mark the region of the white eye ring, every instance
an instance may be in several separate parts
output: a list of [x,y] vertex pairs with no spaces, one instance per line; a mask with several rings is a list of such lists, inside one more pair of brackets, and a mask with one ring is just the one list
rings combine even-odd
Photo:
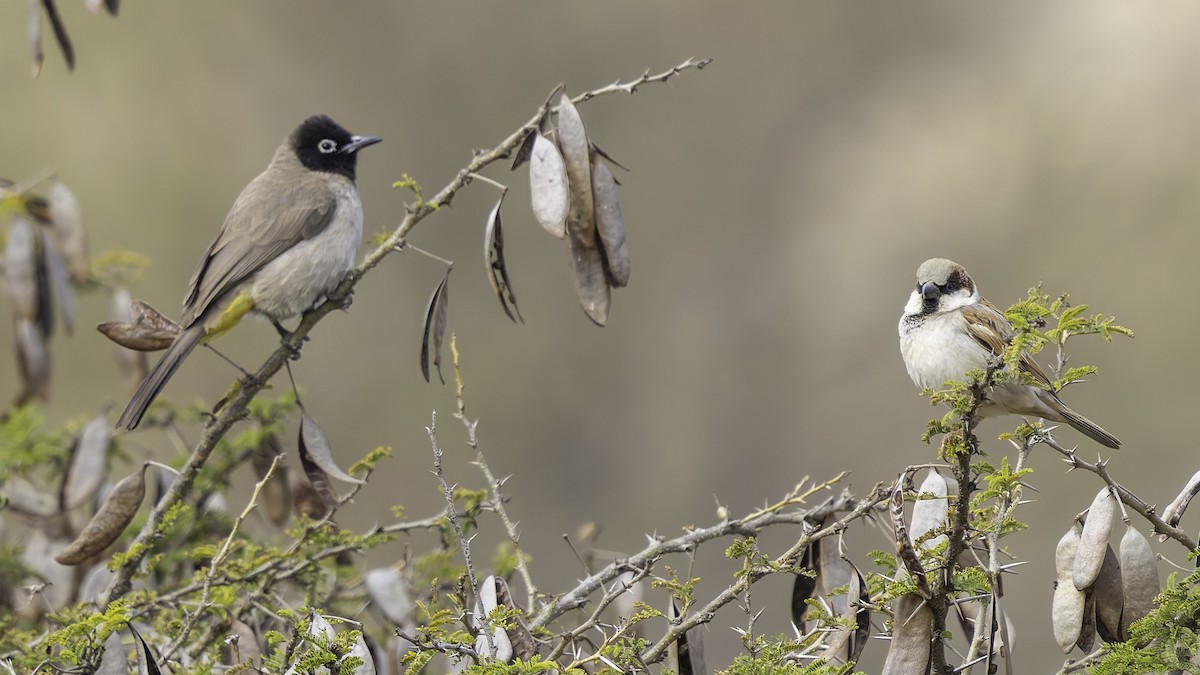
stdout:
[[319,142],[318,149],[321,153],[326,154],[334,152],[337,148],[336,142],[330,139],[324,139]]

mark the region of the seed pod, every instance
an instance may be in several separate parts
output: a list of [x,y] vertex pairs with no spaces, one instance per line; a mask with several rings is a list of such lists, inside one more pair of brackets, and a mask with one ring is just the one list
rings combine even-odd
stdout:
[[376,675],[377,671],[373,656],[363,636],[360,631],[359,636],[348,652],[339,660],[338,665],[333,668],[337,672],[344,672],[344,667],[343,662],[350,658],[357,658],[361,660],[361,663],[351,671],[351,675]]
[[[707,671],[704,655],[702,631],[698,627],[687,631],[676,640],[668,649],[668,656],[667,667],[680,675],[705,675]],[[680,612],[672,597],[668,606],[668,621],[674,621],[680,618]]]
[[581,247],[596,248],[596,241],[592,190],[590,145],[580,113],[564,92],[560,98],[557,121],[557,139],[564,163],[570,196],[566,227],[573,240],[579,240]]
[[501,216],[500,209],[507,190],[505,190],[488,216],[485,229],[485,260],[489,281],[506,314],[512,321],[524,323],[519,311],[517,302],[507,270],[505,259]]
[[1073,572],[1081,534],[1077,521],[1057,544],[1055,558],[1056,578],[1052,604],[1052,626],[1055,638],[1064,653],[1069,653],[1080,637],[1086,600],[1084,592],[1075,588],[1073,581]]
[[1095,607],[1095,599],[1094,588],[1090,588],[1084,591],[1085,598],[1080,634],[1076,641],[1076,646],[1085,653],[1090,652],[1095,642],[1097,631],[1097,625]]
[[303,408],[299,443],[301,458],[316,465],[333,478],[344,482],[362,485],[364,481],[349,475],[337,465],[333,458],[329,442],[324,433],[313,418]]
[[102,412],[88,422],[81,430],[72,450],[66,474],[61,491],[60,502],[64,510],[74,509],[88,502],[96,495],[107,476],[107,463],[112,435],[107,413],[108,406]]
[[[148,372],[146,355],[139,351],[116,345],[114,349],[114,355],[117,365],[119,374],[127,389],[132,390],[137,387]],[[113,290],[112,299],[112,309],[113,323],[132,324],[133,316],[131,307],[132,299],[128,291],[121,286]]]
[[430,381],[429,369],[430,353],[433,352],[433,364],[437,369],[441,383],[446,384],[440,370],[441,358],[441,350],[447,321],[448,305],[448,281],[452,267],[447,270],[431,297],[426,313],[423,331],[422,348],[420,358],[421,371],[426,381]]
[[498,625],[484,638],[489,626],[489,618],[492,612],[500,606],[497,597],[497,590],[494,576],[489,576],[480,583],[478,596],[475,603],[474,628],[478,633],[475,644],[476,653],[486,658],[501,663],[508,663],[513,657],[513,646],[504,628]]
[[529,173],[532,209],[535,219],[547,232],[560,239],[565,238],[570,199],[567,176],[563,158],[555,144],[538,132],[534,132],[531,152]]
[[135,628],[132,623],[126,625],[134,637],[135,654],[137,658],[138,668],[138,675],[161,675],[161,671],[151,652],[149,645]]
[[111,632],[105,642],[103,654],[95,675],[128,675],[130,668],[128,661],[128,655],[124,646],[120,631]]
[[78,564],[102,552],[119,537],[138,511],[145,496],[145,471],[150,463],[146,463],[136,472],[124,478],[113,487],[97,512],[80,533],[78,537],[55,558],[60,564],[67,565]]
[[623,287],[628,284],[631,264],[626,239],[625,226],[621,212],[616,180],[604,161],[595,155],[592,163],[591,172],[596,225],[599,241],[603,248],[610,282],[613,287]]
[[1111,531],[1113,517],[1116,509],[1116,504],[1109,487],[1105,486],[1097,493],[1087,514],[1076,553],[1073,574],[1073,582],[1076,589],[1083,590],[1092,586],[1100,571]]
[[75,195],[66,185],[56,180],[52,185],[49,194],[49,207],[53,225],[53,231],[72,280],[77,283],[83,283],[89,280],[91,274],[88,241],[82,218],[82,211]]
[[1119,559],[1123,578],[1124,610],[1121,620],[1120,639],[1125,640],[1129,638],[1129,627],[1136,621],[1147,615],[1156,606],[1154,601],[1160,590],[1156,559],[1148,541],[1135,527],[1128,526],[1119,546]]
[[416,607],[407,583],[398,570],[392,567],[369,569],[363,577],[368,596],[388,622],[405,630],[413,630],[416,625]]
[[47,303],[46,311],[51,314],[52,310],[48,301],[52,294],[58,303],[59,311],[63,319],[65,329],[68,335],[72,334],[76,316],[75,297],[70,282],[70,278],[62,260],[52,246],[48,245],[43,238],[41,250],[44,273],[48,280],[49,292],[45,296]]
[[593,245],[589,247],[572,235],[569,239],[570,253],[576,291],[582,308],[590,319],[600,327],[606,324],[610,308],[611,292],[605,267],[605,262],[601,250]]
[[[1192,476],[1176,498],[1162,511],[1162,520],[1172,526],[1177,526],[1190,502],[1200,491],[1200,470]],[[1166,535],[1160,535],[1159,540],[1166,541]]]
[[36,233],[31,223],[23,217],[14,217],[9,224],[5,245],[4,272],[7,291],[16,318],[33,322],[38,318],[40,301],[39,297],[37,249]]
[[59,513],[59,499],[50,493],[35,486],[20,476],[14,475],[8,478],[0,489],[0,495],[6,503],[6,508],[25,517],[36,518],[49,518]]
[[261,657],[261,649],[256,634],[250,626],[236,618],[232,618],[230,625],[230,633],[225,642],[229,648],[227,656],[228,665],[248,664],[253,665],[257,663]]
[[331,497],[326,497],[313,486],[314,477],[308,473],[308,467],[304,467],[306,475],[293,474],[289,482],[293,508],[296,513],[314,520],[320,520],[330,512],[326,502],[330,499],[336,500],[336,495],[332,495],[328,479],[322,472],[315,479],[323,481],[322,485]]
[[793,626],[799,631],[803,631],[805,624],[804,618],[808,609],[808,599],[815,597],[817,582],[815,574],[819,569],[820,552],[821,540],[815,540],[801,553],[801,568],[814,571],[814,577],[807,574],[796,573],[791,598],[791,614]]
[[42,49],[42,32],[40,6],[40,0],[27,0],[28,15],[27,20],[27,40],[31,49],[33,62],[31,74],[35,79],[40,73],[44,57]]
[[43,401],[49,401],[51,386],[51,361],[44,334],[33,320],[17,319],[14,324],[18,365],[18,369],[22,380],[22,389],[15,402],[18,407],[26,404],[36,398]]
[[1093,586],[1093,595],[1095,599],[1096,629],[1099,635],[1105,642],[1120,642],[1120,624],[1123,607],[1123,587],[1121,567],[1116,553],[1111,545],[1108,545],[1100,572]]
[[947,522],[948,496],[948,484],[945,478],[935,469],[930,469],[918,491],[923,495],[932,495],[936,498],[920,498],[914,503],[911,521],[911,536],[922,548],[932,549],[948,539],[944,533],[928,539],[927,535],[932,531],[945,529]]
[[893,616],[892,638],[881,675],[918,675],[929,672],[930,667],[933,613],[925,599],[916,594],[907,594],[892,600]]

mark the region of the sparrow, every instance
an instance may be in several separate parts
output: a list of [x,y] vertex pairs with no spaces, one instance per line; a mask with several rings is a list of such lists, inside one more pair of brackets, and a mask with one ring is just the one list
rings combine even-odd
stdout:
[[[968,370],[986,370],[991,359],[1001,357],[1015,333],[1002,312],[982,298],[974,282],[961,265],[943,258],[926,260],[918,269],[916,288],[912,291],[899,322],[900,349],[910,378],[920,388],[941,389],[948,380],[965,380]],[[978,411],[982,418],[1005,414],[1028,415],[1067,424],[1105,447],[1119,449],[1120,441],[1102,428],[1068,407],[1052,389],[1051,381],[1028,353],[1022,352],[1018,361],[1020,370],[1033,378],[1035,384],[1010,382],[994,385],[987,390]]]
[[353,267],[362,236],[363,210],[355,182],[358,151],[382,140],[376,136],[354,136],[327,116],[319,115],[304,120],[279,146],[266,169],[250,182],[237,197],[222,226],[191,277],[179,323],[181,331],[152,371],[145,377],[118,420],[117,428],[135,429],[149,406],[194,348],[231,330],[248,312],[267,317],[286,338],[281,322],[314,306],[334,288]]

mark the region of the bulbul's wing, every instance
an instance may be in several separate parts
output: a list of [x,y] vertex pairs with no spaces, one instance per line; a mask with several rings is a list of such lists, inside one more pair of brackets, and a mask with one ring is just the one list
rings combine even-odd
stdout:
[[269,169],[253,180],[238,197],[217,236],[192,276],[185,301],[181,324],[186,328],[205,312],[212,303],[280,254],[300,242],[316,236],[326,228],[332,219],[337,206],[335,193],[323,177],[312,175],[288,179]]
[[[961,311],[966,320],[968,331],[975,340],[995,355],[1001,357],[1015,333],[1003,314],[989,302],[981,299],[977,304],[964,307]],[[1022,351],[1018,361],[1020,369],[1034,378],[1037,383],[1049,389],[1053,386],[1042,369],[1027,352]]]

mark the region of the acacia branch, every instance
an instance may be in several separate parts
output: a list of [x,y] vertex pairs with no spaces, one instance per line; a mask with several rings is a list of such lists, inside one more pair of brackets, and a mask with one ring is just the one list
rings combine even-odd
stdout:
[[[147,555],[162,536],[160,529],[166,513],[190,494],[196,478],[216,447],[234,424],[246,416],[249,403],[284,366],[293,355],[299,353],[308,335],[319,322],[335,310],[343,308],[355,285],[390,253],[403,247],[408,233],[420,222],[451,202],[457,193],[471,182],[473,174],[510,155],[530,132],[536,128],[551,106],[547,100],[530,119],[491,150],[481,152],[429,201],[418,199],[398,226],[349,273],[324,302],[302,316],[300,323],[287,340],[269,356],[250,379],[241,381],[236,392],[205,426],[198,442],[168,492],[152,509],[146,522],[126,551],[103,597],[105,605],[122,596],[131,588],[131,581]],[[572,100],[581,102],[612,93],[633,93],[644,84],[667,81],[676,75],[690,69],[703,69],[712,59],[689,60],[656,75],[645,74],[624,84],[619,83],[586,92]]]

